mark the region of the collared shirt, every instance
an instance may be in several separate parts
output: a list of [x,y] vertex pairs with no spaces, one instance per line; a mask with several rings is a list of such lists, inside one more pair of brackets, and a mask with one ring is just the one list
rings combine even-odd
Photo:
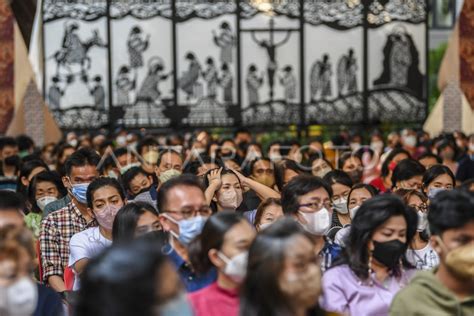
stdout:
[[200,275],[196,274],[192,269],[189,263],[187,263],[169,244],[166,248],[165,252],[174,265],[180,277],[186,288],[187,292],[193,292],[201,289],[207,286],[216,281],[217,277],[217,273],[214,268],[210,269],[206,274]]
[[53,212],[61,209],[67,206],[71,201],[71,199],[69,195],[67,194],[62,198],[60,199],[50,203],[46,205],[44,210],[43,212],[43,216],[44,218],[49,214]]
[[325,243],[323,249],[319,252],[319,256],[321,259],[320,265],[321,267],[321,271],[324,272],[331,267],[333,263],[339,256],[341,252],[341,247],[338,245],[332,242],[329,238],[325,237]]
[[387,277],[383,282],[379,282],[376,278],[374,272],[370,277],[370,281],[360,280],[346,263],[330,269],[324,273],[322,280],[322,285],[323,295],[320,300],[321,306],[324,310],[351,315],[387,315],[389,310],[390,305],[396,293],[402,288],[407,285],[416,270],[407,270],[403,271],[402,276],[398,278],[392,275]]
[[88,228],[98,226],[95,219],[89,222],[84,218],[80,211],[72,201],[63,208],[49,214],[42,222],[42,227],[40,235],[40,240],[41,258],[43,270],[43,278],[46,282],[48,277],[55,275],[63,276],[63,271],[68,265],[68,261],[70,252],[69,247],[69,243],[72,236]]

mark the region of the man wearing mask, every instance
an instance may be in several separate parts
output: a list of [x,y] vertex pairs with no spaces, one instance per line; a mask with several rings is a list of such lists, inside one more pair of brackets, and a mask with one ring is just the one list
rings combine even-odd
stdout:
[[440,265],[432,271],[421,272],[415,276],[409,285],[399,292],[391,306],[390,315],[474,315],[474,197],[466,192],[454,190],[439,193],[430,205],[428,216],[431,234],[431,244],[440,257]]
[[323,272],[331,266],[334,261],[339,255],[341,250],[340,247],[330,241],[325,235],[331,226],[332,208],[331,202],[332,194],[332,189],[327,183],[318,177],[307,175],[299,175],[291,180],[283,189],[281,200],[283,211],[286,216],[292,216],[308,233],[312,235],[315,245],[315,251],[321,259],[321,269]]
[[182,172],[183,166],[183,160],[181,155],[176,151],[172,149],[168,149],[161,152],[159,156],[157,161],[157,165],[155,168],[155,173],[159,181],[159,185],[160,185],[172,178],[179,176]]
[[64,268],[68,266],[69,250],[69,241],[72,236],[88,228],[97,226],[97,223],[87,205],[86,193],[89,183],[99,176],[97,165],[100,161],[100,157],[96,152],[89,148],[82,148],[71,155],[65,162],[65,168],[66,174],[63,178],[63,182],[68,191],[71,200],[65,207],[51,213],[43,220],[40,238],[41,258],[43,270],[43,280],[58,292],[62,292],[66,290],[63,278],[63,274]]
[[168,232],[170,240],[169,245],[165,251],[175,266],[188,292],[192,292],[200,289],[214,282],[216,278],[216,271],[211,269],[208,273],[200,275],[195,273],[191,267],[187,247],[192,240],[201,233],[203,227],[205,222],[212,212],[206,201],[203,189],[199,180],[196,176],[188,175],[183,175],[165,182],[160,188],[158,192],[158,201],[157,206],[160,213],[160,222],[164,231]]

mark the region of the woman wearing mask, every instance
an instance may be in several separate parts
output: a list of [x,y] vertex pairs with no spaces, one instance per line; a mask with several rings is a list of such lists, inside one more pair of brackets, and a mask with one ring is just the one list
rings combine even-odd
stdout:
[[334,170],[325,175],[323,180],[330,184],[333,192],[332,201],[333,209],[331,226],[329,230],[326,234],[333,241],[337,232],[342,228],[350,224],[351,220],[349,215],[348,204],[347,202],[349,193],[353,184],[352,180],[346,173],[340,170]]
[[158,213],[153,206],[146,202],[130,202],[119,210],[114,220],[112,234],[112,239],[114,243],[122,242],[126,242],[151,232],[161,230]]
[[45,315],[52,316],[58,316],[65,315],[63,305],[61,299],[57,293],[50,288],[34,281],[32,274],[37,262],[32,233],[24,228],[19,228],[11,226],[7,226],[0,229],[0,310],[2,315],[20,316],[41,316]]
[[443,161],[442,164],[446,166],[451,170],[453,174],[456,174],[458,168],[458,164],[456,161],[457,151],[457,147],[453,142],[445,141],[438,145],[437,148],[437,152]]
[[69,266],[74,272],[75,278],[73,290],[77,290],[80,286],[78,277],[83,271],[90,259],[98,255],[99,253],[112,244],[112,231],[114,219],[120,208],[126,204],[125,195],[120,184],[116,179],[104,177],[95,180],[90,183],[87,190],[87,204],[88,208],[93,214],[99,225],[98,227],[89,228],[72,236],[69,246],[70,247]]
[[[353,186],[348,195],[347,202],[347,207],[349,211],[349,215],[352,221],[363,202],[370,199],[378,194],[377,189],[372,186],[368,184],[357,184]],[[346,225],[345,227],[339,230],[336,234],[334,238],[334,242],[342,247],[346,246],[345,245],[346,239],[349,234],[350,230],[350,225]]]
[[92,260],[84,272],[82,280],[82,286],[78,293],[74,315],[81,316],[99,315],[104,316],[128,316],[132,315],[149,316],[193,316],[192,311],[184,293],[183,286],[173,265],[162,251],[163,245],[162,240],[156,240],[149,236],[145,238],[140,238],[127,243],[114,245]]
[[190,244],[189,253],[192,265],[197,272],[205,274],[214,266],[217,270],[217,280],[210,285],[189,295],[189,299],[193,307],[196,316],[204,315],[208,316],[219,315],[237,316],[239,311],[239,298],[238,293],[241,283],[245,277],[247,262],[248,250],[256,234],[253,228],[244,217],[237,213],[233,212],[220,212],[210,217],[204,226],[201,235]]
[[321,178],[322,178],[328,173],[333,170],[332,164],[325,158],[320,154],[315,154],[309,159],[309,163],[308,163],[311,169],[312,174]]
[[242,286],[240,315],[251,316],[293,315],[297,316],[312,315],[319,315],[315,308],[320,292],[320,272],[314,252],[314,245],[311,238],[293,219],[287,218],[278,221],[258,235],[250,248],[248,257],[247,276]]
[[363,175],[364,167],[361,158],[357,155],[351,152],[344,152],[339,159],[339,168],[348,174],[354,184],[361,183]]
[[381,170],[381,176],[371,181],[369,183],[383,193],[388,192],[392,186],[391,178],[393,171],[399,162],[405,159],[410,158],[410,154],[406,150],[399,148],[393,148],[390,152],[385,159],[381,158],[382,163]]
[[423,183],[422,188],[423,191],[427,196],[431,201],[439,192],[446,190],[450,190],[454,189],[456,183],[454,175],[450,169],[446,166],[442,165],[434,165],[426,171],[423,177],[422,182]]
[[48,166],[41,160],[31,160],[23,163],[20,169],[20,172],[18,177],[17,188],[17,192],[21,194],[24,198],[28,198],[28,189],[31,181],[34,176],[41,172],[45,171],[49,171]]
[[271,198],[278,198],[280,197],[278,193],[270,188],[250,178],[244,176],[234,170],[220,168],[209,171],[206,179],[207,179],[205,195],[207,201],[214,211],[230,210],[235,211],[238,209],[241,210],[241,205],[243,201],[243,186],[245,186],[252,190],[262,199]]
[[276,221],[280,218],[284,216],[280,200],[278,199],[269,198],[261,203],[257,209],[256,213],[255,218],[254,224],[257,230],[260,231],[266,228]]
[[25,216],[25,222],[27,227],[33,231],[35,238],[38,238],[41,227],[41,221],[43,217],[43,211],[48,204],[66,196],[67,192],[58,173],[51,171],[43,171],[32,178],[28,190],[28,198],[31,205],[30,213]]
[[414,270],[406,270],[411,267],[405,257],[405,252],[411,242],[416,231],[416,216],[412,210],[404,204],[400,198],[392,195],[385,195],[375,197],[363,203],[352,221],[350,232],[342,259],[338,265],[326,271],[322,279],[323,289],[322,307],[329,311],[355,315],[387,315],[390,304],[396,293],[407,284]]
[[432,247],[429,240],[429,236],[427,232],[428,222],[428,200],[424,194],[416,190],[411,190],[401,189],[395,192],[395,193],[403,198],[404,202],[414,210],[417,214],[418,218],[417,231],[406,253],[407,260],[418,270],[430,270],[439,265],[439,257],[435,250]]

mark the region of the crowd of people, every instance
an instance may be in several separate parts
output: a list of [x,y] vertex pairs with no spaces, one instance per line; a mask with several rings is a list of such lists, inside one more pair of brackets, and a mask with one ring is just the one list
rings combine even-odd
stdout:
[[386,135],[375,131],[368,137],[343,131],[330,138],[313,138],[301,143],[295,140],[274,141],[265,146],[247,129],[239,129],[230,138],[219,138],[202,129],[191,134],[158,136],[129,132],[123,129],[110,136],[100,132],[93,135],[68,133],[60,143],[38,147],[28,136],[0,137],[0,315],[156,316],[219,315],[265,316],[278,315],[474,315],[474,135],[467,136],[460,132],[431,137],[425,132],[408,129]]

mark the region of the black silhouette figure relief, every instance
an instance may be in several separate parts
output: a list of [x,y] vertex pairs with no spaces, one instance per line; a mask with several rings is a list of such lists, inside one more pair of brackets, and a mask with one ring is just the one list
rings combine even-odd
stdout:
[[207,92],[206,97],[210,98],[211,99],[215,99],[217,94],[218,80],[218,75],[216,67],[214,63],[214,59],[212,57],[208,57],[206,60],[206,68],[202,73],[204,80],[207,84]]
[[221,48],[220,59],[221,63],[231,64],[233,61],[233,48],[235,44],[235,37],[230,26],[228,22],[221,22],[220,29],[218,35],[214,30],[213,33],[214,44]]
[[169,74],[164,74],[164,65],[163,60],[159,57],[154,56],[148,62],[148,71],[147,75],[143,81],[139,90],[137,94],[137,102],[146,102],[149,106],[156,105],[160,103],[161,92],[159,89],[159,83],[169,77]]
[[115,83],[117,91],[116,94],[117,100],[117,104],[121,106],[124,105],[131,105],[130,94],[135,88],[136,86],[136,76],[131,80],[130,73],[130,68],[125,65],[120,67]]
[[90,89],[90,95],[93,97],[96,110],[100,111],[104,111],[106,110],[105,105],[105,90],[102,84],[102,78],[99,74],[93,78],[94,83],[92,87]]
[[135,71],[139,68],[144,67],[143,54],[148,48],[150,35],[147,33],[146,38],[139,26],[134,26],[131,30],[127,42],[127,46],[129,55],[129,59],[130,67]]
[[263,75],[260,77],[258,76],[257,69],[256,65],[252,64],[248,67],[248,71],[246,79],[246,83],[248,95],[248,101],[250,106],[256,108],[260,101],[259,94],[259,90],[263,84]]
[[274,93],[275,75],[278,68],[277,60],[276,55],[276,49],[280,46],[284,45],[289,39],[292,31],[287,31],[286,35],[284,39],[278,42],[275,41],[275,33],[276,31],[274,27],[275,23],[273,18],[270,18],[269,23],[269,30],[268,28],[269,35],[269,39],[257,39],[255,32],[251,32],[253,40],[261,47],[265,49],[268,55],[267,72],[267,77],[269,88],[269,95],[270,103],[273,102],[274,97]]
[[61,86],[61,80],[58,76],[54,76],[51,78],[52,84],[49,88],[48,92],[48,96],[49,108],[52,110],[59,110],[61,107],[61,99],[64,94],[65,90],[65,88]]
[[357,72],[358,68],[356,59],[354,55],[354,49],[350,48],[347,55],[343,55],[338,62],[337,77],[338,91],[339,97],[352,94],[357,92],[358,88],[357,83]]
[[283,74],[280,78],[280,84],[283,86],[284,90],[284,98],[286,103],[288,104],[294,102],[296,98],[296,94],[297,84],[295,75],[294,75],[292,66],[288,65],[283,68]]
[[226,104],[231,104],[233,101],[233,77],[231,72],[227,63],[223,63],[221,67],[221,75],[218,80],[219,86],[222,88],[223,92],[223,102]]
[[310,84],[311,98],[312,102],[319,100],[328,100],[332,95],[332,87],[331,83],[332,75],[332,65],[329,59],[329,55],[325,54],[322,59],[314,62],[311,68],[310,75]]
[[75,22],[66,23],[64,35],[61,48],[53,54],[50,58],[54,58],[56,65],[56,76],[59,78],[61,67],[65,68],[70,75],[74,75],[73,71],[71,67],[76,64],[80,65],[80,72],[79,74],[85,77],[91,65],[91,61],[88,53],[91,48],[95,46],[104,48],[106,46],[100,37],[97,30],[93,30],[93,35],[88,41],[82,42],[78,34],[79,24]]
[[383,63],[383,73],[372,83],[376,86],[382,86],[398,88],[403,88],[411,90],[420,99],[423,93],[423,76],[419,69],[419,53],[411,35],[406,30],[403,26],[396,26],[388,37],[385,45],[383,51],[384,58]]
[[185,58],[189,63],[188,70],[185,72],[183,74],[179,81],[179,85],[182,90],[186,93],[186,98],[188,101],[192,98],[196,98],[201,97],[202,91],[201,92],[202,87],[199,85],[198,80],[200,76],[201,72],[201,67],[194,53],[190,52],[186,54]]

